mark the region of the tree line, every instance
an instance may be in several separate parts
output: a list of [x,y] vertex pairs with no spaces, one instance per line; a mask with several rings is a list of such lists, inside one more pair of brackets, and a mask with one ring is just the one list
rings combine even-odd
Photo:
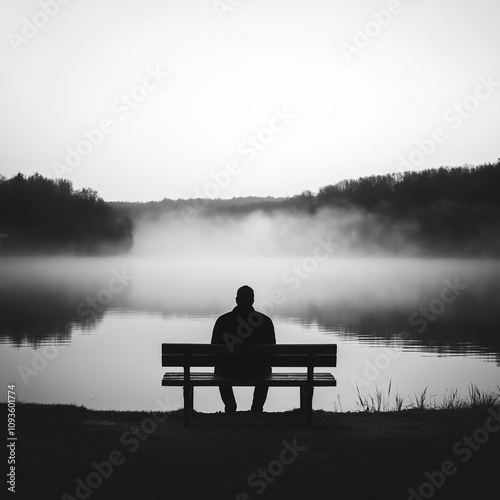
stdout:
[[131,219],[100,198],[97,192],[88,188],[75,190],[71,182],[65,179],[50,180],[37,173],[28,177],[19,173],[9,179],[0,175],[0,254],[35,254],[45,253],[58,254],[65,253],[86,254],[111,253],[128,251],[133,246],[133,225]]
[[[436,254],[473,255],[497,256],[500,252],[500,198],[498,191],[500,184],[500,161],[477,166],[445,167],[420,171],[411,171],[343,180],[337,183],[320,188],[316,194],[307,191],[287,198],[257,197],[205,200],[200,199],[180,200],[165,199],[158,202],[113,204],[135,220],[147,219],[154,220],[165,214],[175,215],[188,221],[197,216],[208,218],[223,215],[234,218],[243,217],[255,211],[270,215],[279,213],[316,215],[330,210],[330,218],[354,210],[363,213],[375,215],[384,222],[385,229],[398,224],[411,227],[409,235],[421,246]],[[371,238],[372,234],[369,230],[366,235]],[[357,228],[365,231],[366,227]]]
[[86,254],[127,251],[133,246],[133,223],[146,218],[155,220],[166,214],[182,217],[188,214],[207,218],[222,215],[242,218],[253,212],[315,215],[331,208],[331,218],[343,211],[355,210],[377,215],[389,226],[393,223],[406,223],[413,228],[411,236],[420,244],[438,253],[497,256],[500,251],[500,198],[497,192],[500,185],[500,162],[476,166],[448,167],[347,179],[321,188],[316,195],[308,191],[286,198],[258,197],[206,200],[163,200],[158,202],[136,203],[119,202],[107,203],[93,190],[88,188],[74,190],[71,182],[65,179],[50,180],[38,174],[27,177],[20,173],[8,179],[0,175],[0,253],[69,253]]

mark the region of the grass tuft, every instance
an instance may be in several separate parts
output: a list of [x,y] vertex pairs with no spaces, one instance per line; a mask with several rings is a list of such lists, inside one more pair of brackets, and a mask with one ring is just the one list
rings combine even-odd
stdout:
[[358,387],[356,387],[357,393],[357,399],[356,404],[360,411],[371,412],[402,411],[412,409],[422,410],[437,409],[452,410],[456,409],[479,408],[500,406],[500,386],[497,385],[496,390],[487,390],[482,392],[475,384],[469,385],[468,394],[465,398],[460,395],[458,389],[447,389],[442,397],[441,401],[436,401],[436,395],[430,395],[428,391],[428,385],[424,390],[419,393],[414,392],[413,399],[411,397],[409,403],[405,404],[405,397],[396,391],[392,405],[391,400],[392,381],[390,380],[386,396],[376,385],[373,394],[362,395]]

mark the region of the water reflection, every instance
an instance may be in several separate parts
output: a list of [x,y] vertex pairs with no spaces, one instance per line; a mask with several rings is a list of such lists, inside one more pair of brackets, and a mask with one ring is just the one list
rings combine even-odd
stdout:
[[[473,382],[482,390],[494,389],[499,378],[500,348],[497,334],[500,330],[498,310],[500,273],[497,261],[460,261],[412,259],[348,259],[328,261],[294,288],[284,277],[297,264],[294,259],[111,258],[75,259],[0,259],[0,377],[18,384],[22,398],[28,401],[74,403],[101,409],[153,409],[155,398],[168,399],[172,409],[182,405],[182,390],[165,390],[159,383],[164,370],[160,365],[159,350],[162,342],[209,342],[215,318],[233,307],[235,291],[243,283],[252,284],[256,292],[256,307],[273,316],[278,343],[333,342],[339,345],[339,364],[334,373],[340,382],[336,392],[317,390],[315,407],[331,411],[339,396],[344,409],[356,409],[356,391],[352,381],[367,379],[370,384],[361,386],[362,392],[372,392],[377,388],[397,387],[401,394],[410,395],[429,386],[435,395],[455,387],[466,395],[468,385]],[[298,392],[289,389],[271,392],[266,411],[281,411],[298,406]],[[196,408],[200,411],[220,411],[221,405],[216,387],[197,391]],[[375,363],[388,347],[398,355],[375,380],[366,378],[367,363]],[[443,295],[448,303],[439,304],[447,281],[464,287],[452,302],[450,293]],[[45,353],[47,344],[66,345]],[[249,396],[242,390],[237,400]]]
[[[171,409],[182,407],[182,388],[163,388],[160,383],[165,370],[160,364],[160,346],[162,342],[209,342],[215,316],[196,316],[137,312],[109,309],[90,336],[75,325],[69,346],[45,346],[35,349],[27,346],[16,348],[0,346],[0,378],[16,384],[20,397],[24,400],[45,403],[74,403],[97,409],[134,410],[156,410],[157,397]],[[386,392],[389,385],[407,398],[428,388],[438,402],[446,391],[457,388],[463,396],[467,393],[469,384],[474,383],[483,391],[495,388],[499,378],[500,369],[495,364],[474,356],[438,356],[413,350],[393,348],[390,365],[384,365],[376,377],[367,372],[368,363],[381,367],[377,360],[381,356],[387,357],[387,349],[372,343],[346,341],[332,331],[327,336],[313,325],[306,326],[291,318],[275,317],[274,321],[278,343],[311,343],[330,342],[338,344],[339,356],[338,366],[332,370],[339,382],[337,389],[323,388],[315,389],[314,408],[331,411],[338,407],[339,397],[343,410],[356,410],[356,383],[363,394],[372,393],[378,388]],[[299,396],[297,388],[270,389],[266,411],[283,411],[299,407]],[[198,388],[195,395],[196,410],[206,412],[221,411],[223,407],[216,387]],[[253,388],[235,388],[236,396],[243,410],[250,408]],[[331,371],[327,368],[319,371]]]
[[[90,331],[95,330],[113,302],[105,303],[111,294],[107,293],[109,280],[109,270],[105,259],[63,259],[59,258],[33,259],[10,258],[0,261],[0,303],[2,310],[0,317],[0,343],[12,344],[12,346],[69,343],[74,326]],[[92,314],[85,313],[87,302],[96,300]]]
[[[500,316],[498,312],[500,292],[500,274],[498,261],[459,261],[412,259],[391,260],[347,259],[328,262],[317,272],[306,277],[295,290],[282,277],[294,265],[285,259],[257,259],[251,261],[204,259],[177,260],[173,263],[164,259],[99,258],[91,259],[3,259],[0,263],[0,302],[2,310],[0,317],[0,342],[12,346],[69,343],[74,329],[98,333],[100,324],[111,309],[122,313],[160,313],[167,316],[214,317],[232,307],[236,288],[247,281],[257,290],[256,307],[273,316],[306,326],[313,326],[325,334],[354,343],[377,344],[446,355],[466,353],[500,360]],[[457,293],[442,291],[459,284]],[[280,300],[272,300],[277,290],[281,292]]]
[[[358,307],[345,307],[341,310],[322,310],[313,305],[300,311],[300,317],[295,310],[289,313],[304,325],[318,325],[319,330],[329,334],[334,334],[347,341],[367,343],[450,355],[467,353],[487,357],[495,357],[500,361],[500,317],[497,312],[495,300],[479,302],[476,297],[463,297],[455,309],[445,312],[432,322],[428,322],[425,329],[420,323],[421,332],[410,323],[409,319],[420,306],[407,307],[396,310],[380,310],[376,312]],[[490,298],[498,297],[498,291],[491,290]]]

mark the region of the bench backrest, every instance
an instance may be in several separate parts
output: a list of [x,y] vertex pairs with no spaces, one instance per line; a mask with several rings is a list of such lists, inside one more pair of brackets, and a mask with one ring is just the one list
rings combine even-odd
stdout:
[[227,345],[198,344],[164,343],[162,347],[162,366],[183,367],[211,367],[216,366],[237,367],[266,365],[276,367],[335,367],[337,359],[337,344],[286,344],[245,346],[230,352]]

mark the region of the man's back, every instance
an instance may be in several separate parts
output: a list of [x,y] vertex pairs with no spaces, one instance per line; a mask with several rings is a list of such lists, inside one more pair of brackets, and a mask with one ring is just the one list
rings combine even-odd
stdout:
[[242,306],[238,305],[231,311],[219,317],[214,326],[211,343],[214,344],[226,344],[231,352],[232,352],[240,346],[248,345],[271,344],[276,344],[274,328],[272,321],[269,317],[257,311],[251,306]]

